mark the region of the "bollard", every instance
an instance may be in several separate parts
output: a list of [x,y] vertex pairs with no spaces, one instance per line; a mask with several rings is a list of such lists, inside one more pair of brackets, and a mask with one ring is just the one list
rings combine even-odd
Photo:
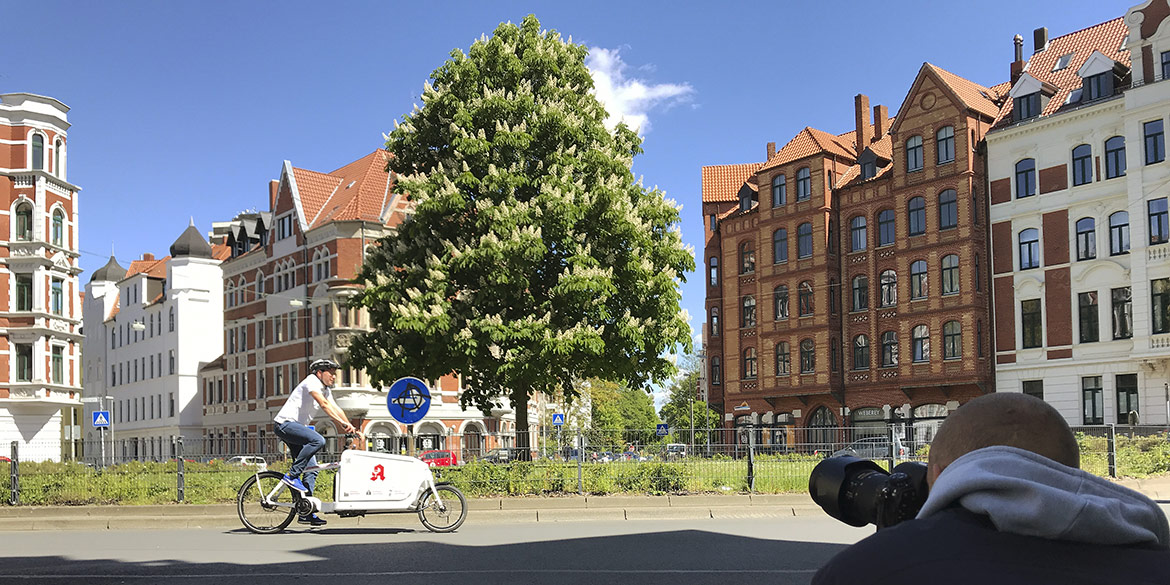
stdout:
[[1116,466],[1116,430],[1115,425],[1111,423],[1108,426],[1107,445],[1108,453],[1108,472],[1110,477],[1115,478],[1117,477]]
[[183,504],[185,496],[185,463],[183,455],[183,440],[181,436],[174,437],[175,453],[177,464],[177,501]]
[[11,441],[10,481],[10,505],[15,506],[20,505],[19,490],[19,441]]

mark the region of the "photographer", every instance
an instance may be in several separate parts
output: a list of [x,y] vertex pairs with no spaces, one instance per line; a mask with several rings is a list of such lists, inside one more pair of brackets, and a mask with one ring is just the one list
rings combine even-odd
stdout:
[[917,518],[880,531],[835,556],[814,576],[813,584],[945,582],[949,584],[1022,583],[1170,583],[1170,529],[1163,511],[1148,497],[1079,470],[1079,449],[1070,428],[1056,410],[1041,400],[1017,392],[982,395],[959,408],[942,425],[930,448],[927,478],[930,493]]

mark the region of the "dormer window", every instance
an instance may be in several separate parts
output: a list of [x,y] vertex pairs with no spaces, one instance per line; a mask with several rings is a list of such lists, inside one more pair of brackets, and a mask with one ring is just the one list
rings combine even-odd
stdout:
[[1073,53],[1069,53],[1062,56],[1058,59],[1052,70],[1053,72],[1062,70],[1068,67],[1072,57],[1073,57]]
[[871,178],[876,175],[876,162],[871,160],[872,161],[861,162],[861,176],[862,180]]
[[746,212],[750,210],[752,205],[751,193],[746,190],[742,190],[740,194],[739,201],[739,207],[741,212]]
[[1113,80],[1114,76],[1111,70],[1103,73],[1098,74],[1088,77],[1083,80],[1083,101],[1091,101],[1103,98],[1113,94]]
[[1013,109],[1015,121],[1020,121],[1036,117],[1040,115],[1041,111],[1041,92],[1034,92],[1014,99]]

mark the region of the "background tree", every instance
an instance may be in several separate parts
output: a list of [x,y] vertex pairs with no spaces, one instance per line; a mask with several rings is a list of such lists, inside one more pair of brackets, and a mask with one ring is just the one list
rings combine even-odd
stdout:
[[629,170],[634,156],[641,152],[641,139],[622,123],[611,132],[604,124],[607,113],[592,93],[593,79],[585,65],[586,47],[564,41],[556,31],[542,31],[537,19],[530,15],[518,26],[507,22],[472,45],[467,55],[456,49],[424,88],[423,101],[388,137],[387,148],[395,155],[387,167],[396,174],[395,191],[408,194],[416,204],[414,215],[372,249],[356,280],[365,286],[354,302],[368,309],[374,329],[351,345],[348,364],[366,369],[374,384],[385,384],[407,374],[433,379],[452,372],[462,375],[461,403],[489,410],[495,401],[507,396],[516,414],[518,447],[529,447],[527,401],[536,391],[573,397],[573,379],[598,377],[641,389],[672,374],[675,366],[663,355],[680,344],[690,351],[690,329],[679,305],[679,282],[694,265],[693,254],[681,243],[678,208],[656,189],[645,189]]
[[[699,429],[720,429],[720,413],[716,410],[709,408],[708,404],[698,399],[699,361],[691,357],[683,366],[683,370],[670,386],[669,397],[659,412],[660,418],[669,425],[674,435],[689,444],[705,444],[709,439],[708,434],[699,432]],[[695,436],[691,437],[692,413]]]

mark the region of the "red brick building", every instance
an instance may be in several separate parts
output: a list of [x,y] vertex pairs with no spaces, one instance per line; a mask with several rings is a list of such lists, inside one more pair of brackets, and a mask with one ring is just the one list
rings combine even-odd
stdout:
[[[991,357],[986,197],[980,141],[999,110],[1000,90],[980,86],[925,63],[894,119],[883,105],[874,108],[872,121],[867,97],[855,97],[855,130],[838,136],[807,127],[776,153],[770,143],[765,163],[704,167],[705,262],[707,273],[708,377],[711,402],[725,413],[725,424],[739,426],[751,423],[764,428],[757,441],[779,445],[790,441],[824,443],[841,440],[833,429],[849,425],[881,434],[887,421],[909,422],[919,440],[929,439],[938,420],[965,401],[995,388]],[[795,430],[818,429],[805,438]]]

